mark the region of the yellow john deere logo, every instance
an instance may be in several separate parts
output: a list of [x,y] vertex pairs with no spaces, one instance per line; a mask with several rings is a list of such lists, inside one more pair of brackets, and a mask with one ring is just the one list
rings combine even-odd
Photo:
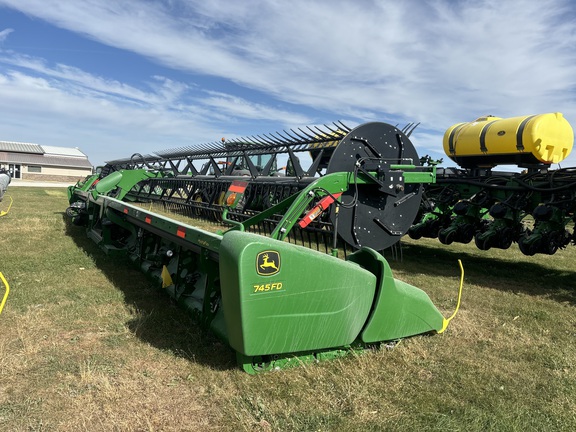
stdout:
[[267,276],[273,275],[279,272],[280,268],[280,254],[276,251],[264,251],[257,255],[256,264],[257,274]]

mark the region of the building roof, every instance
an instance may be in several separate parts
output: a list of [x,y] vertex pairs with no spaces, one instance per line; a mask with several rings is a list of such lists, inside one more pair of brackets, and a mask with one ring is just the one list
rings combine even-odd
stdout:
[[81,157],[86,158],[86,155],[77,148],[50,146],[43,145],[39,147],[41,147],[46,154],[54,155],[69,156]]
[[11,163],[60,167],[81,168],[93,168],[85,154],[77,148],[62,147],[56,146],[42,146],[31,143],[23,143],[7,141],[0,141],[0,161],[6,163]]
[[49,155],[7,152],[0,152],[0,160],[6,163],[14,163],[34,165],[68,167],[81,168],[92,168],[92,166],[86,157],[55,156]]
[[31,143],[24,143],[5,141],[0,141],[0,151],[15,152],[31,153],[36,154],[41,154],[45,153],[41,146]]

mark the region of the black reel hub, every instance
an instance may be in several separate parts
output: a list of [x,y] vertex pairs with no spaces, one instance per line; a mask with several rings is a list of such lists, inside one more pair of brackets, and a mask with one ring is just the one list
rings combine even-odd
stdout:
[[418,213],[422,191],[420,184],[405,184],[403,170],[393,170],[390,166],[399,164],[420,165],[418,154],[407,136],[399,129],[389,124],[374,122],[364,124],[354,129],[346,135],[335,149],[327,169],[327,173],[342,172],[350,172],[358,179],[369,177],[376,181],[371,184],[360,184],[354,185],[342,195],[342,204],[337,215],[332,211],[332,222],[341,238],[349,244],[358,247],[366,246],[380,251],[395,244],[409,229]]

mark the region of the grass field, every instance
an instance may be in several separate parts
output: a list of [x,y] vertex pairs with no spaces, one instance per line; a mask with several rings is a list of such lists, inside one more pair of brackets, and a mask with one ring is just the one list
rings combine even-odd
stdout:
[[196,324],[128,263],[107,257],[84,235],[83,229],[69,225],[63,216],[67,205],[66,190],[14,187],[7,192],[15,198],[11,212],[0,220],[0,267],[12,290],[0,319],[0,431],[211,431],[413,431],[576,431],[576,247],[571,246],[553,256],[524,257],[517,249],[480,252],[471,245],[443,246],[436,241],[403,241],[403,261],[391,263],[396,277],[424,289],[446,316],[455,306],[459,276],[457,259],[462,259],[466,274],[461,310],[444,334],[404,340],[393,349],[382,349],[327,362],[249,377],[236,367],[232,350],[197,329]]

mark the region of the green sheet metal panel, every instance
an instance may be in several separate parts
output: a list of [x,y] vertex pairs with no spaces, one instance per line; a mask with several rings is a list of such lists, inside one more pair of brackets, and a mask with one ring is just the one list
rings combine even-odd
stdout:
[[374,306],[365,328],[362,332],[361,338],[363,342],[370,343],[398,339],[428,332],[442,330],[444,318],[424,291],[406,283],[395,279],[387,262],[380,254],[370,248],[363,248],[347,257],[349,260],[358,263],[378,276],[378,289]]
[[220,271],[222,303],[230,345],[238,352],[250,356],[287,353],[349,345],[355,340],[365,323],[374,300],[376,276],[354,264],[303,247],[245,232],[232,231],[224,234],[220,249]]

